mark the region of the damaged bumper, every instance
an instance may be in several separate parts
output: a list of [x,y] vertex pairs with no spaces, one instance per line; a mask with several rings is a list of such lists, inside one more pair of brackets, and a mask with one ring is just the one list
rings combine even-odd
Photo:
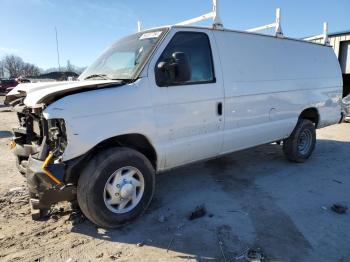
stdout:
[[36,159],[32,156],[29,156],[26,172],[27,181],[32,203],[34,209],[39,209],[48,208],[52,205],[59,202],[64,201],[73,201],[76,197],[76,187],[72,185],[67,185],[63,183],[65,171],[65,164],[63,163],[56,164],[50,163],[52,159],[52,153],[50,153],[44,161]]

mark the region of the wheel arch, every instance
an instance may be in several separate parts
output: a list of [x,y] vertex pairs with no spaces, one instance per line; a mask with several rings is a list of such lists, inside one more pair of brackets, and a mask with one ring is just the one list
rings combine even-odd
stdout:
[[112,137],[102,141],[96,145],[84,155],[73,160],[70,160],[67,166],[66,173],[65,182],[76,184],[79,178],[81,171],[85,166],[88,161],[95,155],[100,152],[109,148],[116,147],[124,147],[133,149],[143,154],[150,162],[155,170],[157,170],[157,164],[158,156],[157,152],[155,148],[151,142],[145,135],[137,133],[131,133],[129,134],[125,134]]
[[307,119],[313,122],[314,123],[316,128],[317,128],[319,123],[320,119],[319,111],[314,107],[310,107],[305,109],[304,109],[299,116],[299,119]]
[[156,171],[157,163],[157,154],[156,150],[150,141],[145,135],[137,133],[133,133],[129,134],[125,134],[106,139],[98,144],[93,148],[93,151],[104,149],[117,146],[123,147],[127,147],[135,150],[145,155],[155,169]]

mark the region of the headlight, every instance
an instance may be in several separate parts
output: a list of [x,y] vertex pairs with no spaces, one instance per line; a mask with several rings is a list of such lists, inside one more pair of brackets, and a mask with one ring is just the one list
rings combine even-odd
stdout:
[[33,131],[39,138],[41,134],[41,130],[39,120],[34,119],[33,122]]
[[346,105],[350,105],[350,96],[347,96],[342,99],[342,103]]
[[56,159],[57,158],[61,157],[64,152],[67,145],[67,140],[65,122],[63,119],[51,119],[49,120],[48,121],[48,141],[47,141],[49,148],[49,150],[53,152],[53,153]]

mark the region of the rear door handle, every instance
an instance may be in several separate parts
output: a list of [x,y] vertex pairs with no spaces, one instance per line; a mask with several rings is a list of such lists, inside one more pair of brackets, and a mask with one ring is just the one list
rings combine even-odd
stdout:
[[222,102],[218,102],[217,105],[217,114],[220,116],[222,116],[223,112],[223,109]]

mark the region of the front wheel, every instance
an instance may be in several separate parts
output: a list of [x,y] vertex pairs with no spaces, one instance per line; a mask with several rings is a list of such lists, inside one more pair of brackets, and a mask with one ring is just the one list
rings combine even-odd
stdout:
[[316,134],[315,127],[314,123],[309,120],[305,119],[300,119],[297,125],[293,131],[289,138],[285,139],[283,142],[283,150],[286,157],[291,161],[301,163],[306,161],[311,155],[314,150],[316,142]]
[[140,153],[132,149],[126,148],[113,148],[102,152],[95,156],[89,163],[80,176],[77,189],[77,199],[80,207],[85,216],[94,223],[105,228],[114,228],[120,226],[142,214],[146,209],[150,203],[153,196],[155,185],[155,180],[154,169],[148,159]]

